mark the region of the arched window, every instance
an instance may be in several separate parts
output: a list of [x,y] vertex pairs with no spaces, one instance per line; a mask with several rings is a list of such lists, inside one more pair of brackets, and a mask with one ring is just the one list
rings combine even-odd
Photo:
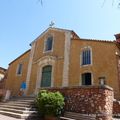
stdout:
[[81,65],[87,65],[91,64],[91,49],[90,48],[87,48],[83,49],[81,56]]
[[81,79],[82,77],[81,85],[92,85],[92,78],[91,73],[86,73],[82,74]]
[[47,40],[45,42],[45,49],[43,50],[47,51],[51,51],[53,46],[53,36],[48,36]]
[[42,68],[42,76],[41,83],[41,87],[51,87],[51,78],[52,70],[52,66],[50,65],[48,65]]

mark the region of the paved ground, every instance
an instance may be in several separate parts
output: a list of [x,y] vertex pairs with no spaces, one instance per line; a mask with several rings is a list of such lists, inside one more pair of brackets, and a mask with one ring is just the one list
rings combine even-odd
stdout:
[[18,119],[11,117],[5,116],[0,114],[0,120],[26,120],[24,119]]

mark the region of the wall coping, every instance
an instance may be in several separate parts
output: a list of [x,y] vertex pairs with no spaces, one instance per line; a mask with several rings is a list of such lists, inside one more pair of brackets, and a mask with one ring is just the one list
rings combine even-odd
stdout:
[[95,85],[85,86],[81,85],[83,86],[76,86],[62,87],[51,87],[39,88],[42,89],[50,89],[48,90],[57,89],[107,89],[111,91],[113,91],[113,88],[107,85]]

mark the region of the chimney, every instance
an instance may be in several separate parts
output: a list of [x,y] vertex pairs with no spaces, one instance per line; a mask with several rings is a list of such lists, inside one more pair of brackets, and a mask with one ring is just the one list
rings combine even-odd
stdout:
[[120,44],[120,33],[114,35],[116,39],[116,42]]

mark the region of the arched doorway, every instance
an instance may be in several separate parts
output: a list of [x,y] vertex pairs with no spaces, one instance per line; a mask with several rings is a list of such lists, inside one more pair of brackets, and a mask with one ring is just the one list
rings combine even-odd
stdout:
[[52,66],[51,65],[47,65],[43,67],[42,70],[41,84],[40,86],[43,87],[51,87],[51,82],[52,70]]

